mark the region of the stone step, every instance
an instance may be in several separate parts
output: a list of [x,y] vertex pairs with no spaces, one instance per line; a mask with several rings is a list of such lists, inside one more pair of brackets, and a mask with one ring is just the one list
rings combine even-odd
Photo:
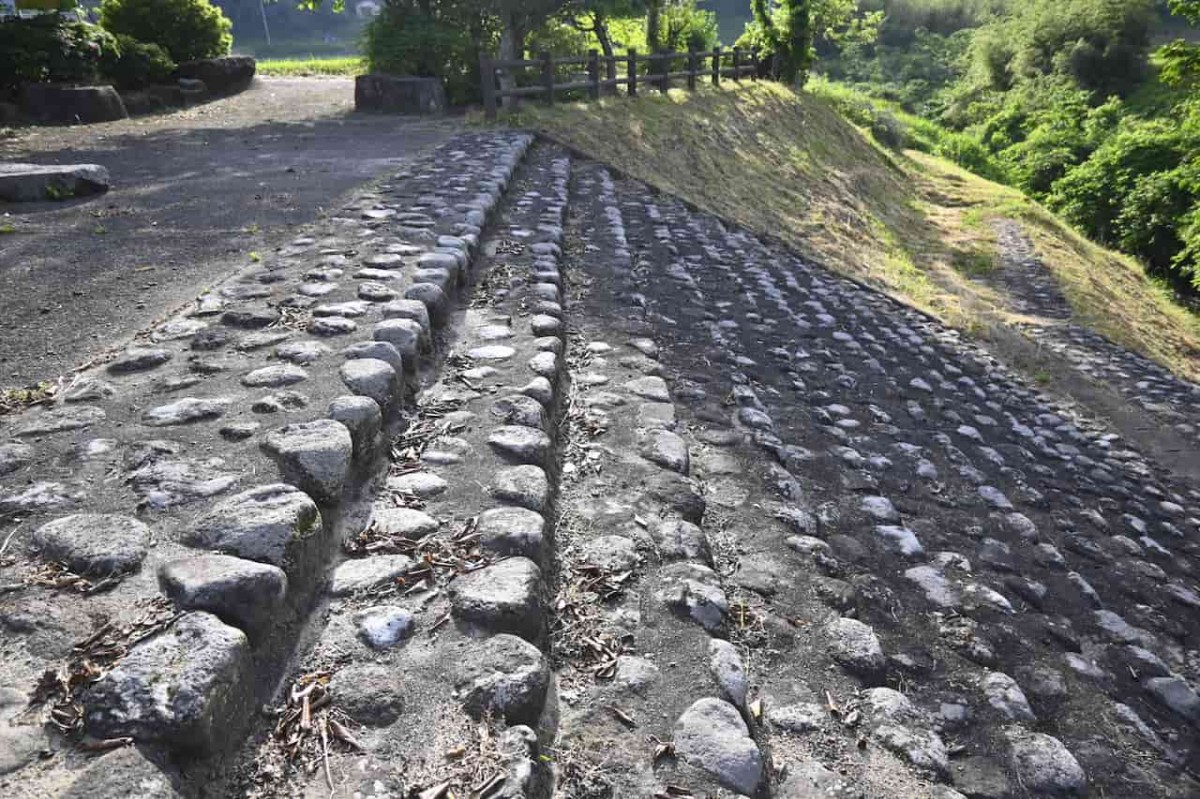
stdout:
[[[229,759],[284,675],[343,539],[369,511],[376,476],[388,457],[387,441],[403,428],[413,389],[434,362],[450,304],[480,253],[479,238],[531,142],[527,135],[499,132],[463,135],[359,193],[342,209],[146,333],[113,360],[85,371],[49,405],[5,420],[7,434],[0,485],[0,534],[5,542],[0,619],[8,632],[3,687],[13,695],[0,712],[0,728],[16,754],[2,761],[1,786],[16,781],[33,796],[74,782],[74,791],[124,792],[151,778],[193,796],[203,784],[234,789]],[[332,574],[331,589],[343,594],[416,569],[416,560],[398,553],[370,569]],[[144,760],[119,749],[99,760],[128,764],[108,770],[88,767],[80,749],[35,724],[47,718],[104,752],[136,741]],[[90,669],[89,679],[59,688],[42,681],[32,712],[21,712],[45,671]],[[369,625],[377,641],[403,632],[404,619],[376,614]],[[38,759],[50,746],[64,751],[62,758]],[[328,735],[328,713],[318,718]]]

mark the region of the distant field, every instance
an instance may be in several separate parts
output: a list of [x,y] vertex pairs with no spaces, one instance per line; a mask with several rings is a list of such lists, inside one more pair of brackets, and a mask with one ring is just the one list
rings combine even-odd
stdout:
[[320,57],[277,59],[265,59],[257,61],[257,74],[262,76],[285,77],[328,76],[352,76],[361,74],[366,70],[360,56],[337,56],[335,57]]

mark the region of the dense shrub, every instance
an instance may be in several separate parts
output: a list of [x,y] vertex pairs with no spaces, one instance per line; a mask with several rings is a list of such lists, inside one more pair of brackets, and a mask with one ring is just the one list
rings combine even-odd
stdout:
[[1008,15],[980,30],[973,41],[975,77],[994,89],[1007,90],[1018,79],[1054,74],[1070,76],[1080,88],[1099,92],[1103,95],[1127,92],[1135,88],[1144,75],[1154,11],[1152,0],[1060,0],[1051,4],[1040,0],[1014,0]]
[[719,37],[716,13],[697,8],[695,0],[686,0],[683,2],[670,4],[663,9],[661,22],[663,39],[662,44],[664,50],[685,51],[689,49],[702,50],[710,50],[717,45]]
[[463,27],[394,5],[389,3],[365,28],[363,38],[363,52],[371,72],[442,78],[450,101],[456,104],[476,101],[479,95],[478,63],[468,30]]
[[875,114],[870,126],[871,135],[878,143],[889,149],[896,150],[901,150],[905,147],[906,141],[904,126],[896,116],[888,111],[884,110]]
[[167,51],[155,44],[140,42],[130,37],[122,35],[116,37],[119,49],[115,52],[110,51],[101,61],[100,70],[104,77],[110,80],[121,89],[139,89],[151,84],[160,84],[168,82],[176,66]]
[[101,0],[100,17],[102,26],[113,33],[130,37],[135,40],[160,46],[177,62],[222,56],[228,54],[232,45],[231,24],[220,9],[206,0]]
[[101,60],[119,51],[115,38],[97,26],[69,19],[59,14],[45,14],[25,19],[8,19],[0,22],[0,95],[14,96],[24,83],[47,82],[87,82],[94,79]]
[[1120,235],[1116,228],[1116,221],[1127,199],[1133,191],[1139,176],[1172,170],[1179,166],[1183,157],[1185,144],[1174,125],[1164,122],[1143,123],[1132,120],[1102,145],[1085,161],[1056,183],[1048,203],[1072,223],[1092,237],[1109,244],[1116,244]]
[[942,135],[933,150],[934,154],[952,161],[963,168],[983,177],[1000,182],[1005,180],[1004,171],[996,165],[989,151],[974,137],[961,133],[946,131]]

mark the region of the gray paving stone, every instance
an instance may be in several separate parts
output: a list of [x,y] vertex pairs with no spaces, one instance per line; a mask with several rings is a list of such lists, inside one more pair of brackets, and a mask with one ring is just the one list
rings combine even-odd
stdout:
[[310,497],[293,486],[282,484],[271,484],[251,489],[221,502],[207,515],[198,521],[190,532],[185,534],[185,541],[191,545],[230,553],[246,559],[262,562],[285,568],[294,557],[298,547],[322,532],[321,519],[317,507]]
[[339,374],[344,385],[354,393],[372,399],[383,409],[390,408],[399,394],[400,378],[394,367],[385,361],[372,358],[357,358],[346,361],[339,369]]
[[458,577],[450,587],[451,607],[455,618],[467,624],[480,627],[494,633],[513,633],[529,640],[535,640],[543,633],[544,623],[542,601],[541,571],[535,563],[527,558],[515,557],[499,561],[474,572]]
[[405,575],[415,567],[412,559],[403,555],[376,555],[367,557],[347,560],[335,569],[330,579],[329,594],[334,597],[343,597],[381,586]]
[[886,661],[879,641],[871,627],[857,620],[848,618],[838,618],[825,625],[824,632],[829,639],[830,653],[834,660],[851,672],[869,682],[874,683],[882,679]]
[[549,457],[550,438],[540,430],[519,425],[505,425],[494,429],[487,439],[489,445],[504,456],[523,464],[544,465]]
[[382,421],[382,411],[378,403],[372,398],[363,396],[344,396],[333,399],[328,408],[329,418],[344,425],[350,432],[353,444],[353,452],[355,460],[364,460],[373,455],[381,443]]
[[762,755],[737,710],[730,704],[714,698],[705,698],[695,702],[681,715],[674,728],[674,742],[677,755],[687,762],[712,774],[723,786],[743,794],[755,795],[764,777]]
[[421,345],[422,329],[419,323],[411,319],[405,318],[392,318],[383,320],[374,326],[372,336],[377,341],[386,342],[394,346],[399,353],[406,358],[416,357]]
[[134,647],[116,667],[102,676],[85,694],[87,732],[102,738],[129,736],[144,742],[161,742],[176,747],[210,750],[217,746],[227,722],[226,713],[237,705],[243,668],[250,652],[245,634],[205,612],[187,613],[166,630]]
[[516,636],[501,633],[477,643],[457,657],[453,671],[454,690],[466,710],[477,718],[488,715],[503,719],[510,724],[536,724],[544,705],[550,680],[549,666],[542,652],[535,646]]
[[349,430],[339,422],[325,419],[285,426],[267,434],[262,443],[262,448],[276,463],[284,480],[301,488],[319,502],[334,503],[339,501],[350,469],[353,444]]
[[329,690],[337,707],[348,715],[354,722],[370,727],[382,727],[392,724],[401,717],[405,706],[405,692],[401,675],[381,664],[367,663],[353,663],[336,671],[329,683]]
[[164,593],[183,609],[210,611],[226,622],[251,631],[270,621],[287,593],[287,577],[279,567],[224,555],[204,555],[166,562],[159,570],[159,581]]
[[502,507],[486,510],[477,517],[476,531],[480,537],[480,545],[486,551],[502,556],[520,556],[539,563],[546,557],[544,532],[546,525],[545,519],[538,512],[522,507]]
[[686,476],[690,470],[690,457],[686,442],[676,434],[666,430],[654,430],[645,434],[640,445],[640,452],[642,456],[653,463]]
[[75,573],[96,577],[135,571],[146,557],[151,540],[150,530],[145,524],[135,518],[114,514],[77,514],[54,520],[39,527],[32,535],[32,543],[43,559],[63,562]]
[[156,427],[180,425],[213,420],[223,415],[233,400],[226,398],[195,398],[187,397],[168,404],[149,409],[142,416],[143,424]]
[[1051,736],[1014,727],[1005,731],[1011,745],[1013,762],[1018,780],[1025,789],[1036,795],[1052,797],[1081,797],[1087,795],[1088,789],[1087,776],[1076,759],[1059,740]]

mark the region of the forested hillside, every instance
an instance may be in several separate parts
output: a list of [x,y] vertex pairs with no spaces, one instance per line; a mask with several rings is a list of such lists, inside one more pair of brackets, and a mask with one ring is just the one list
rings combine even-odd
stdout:
[[[1200,110],[1197,100],[1197,57],[1195,47],[1175,39],[1194,34],[1200,6],[1193,2],[1162,3],[1149,0],[1067,0],[1053,4],[1036,0],[882,0],[883,15],[873,36],[833,43],[822,52],[816,70],[895,106],[891,112],[857,103],[859,118],[887,137],[919,132],[897,110],[910,112],[960,134],[944,153],[980,174],[1007,182],[1047,205],[1088,236],[1139,258],[1153,274],[1170,281],[1178,290],[1194,293],[1200,264]],[[852,95],[842,93],[848,110],[857,105]]]

